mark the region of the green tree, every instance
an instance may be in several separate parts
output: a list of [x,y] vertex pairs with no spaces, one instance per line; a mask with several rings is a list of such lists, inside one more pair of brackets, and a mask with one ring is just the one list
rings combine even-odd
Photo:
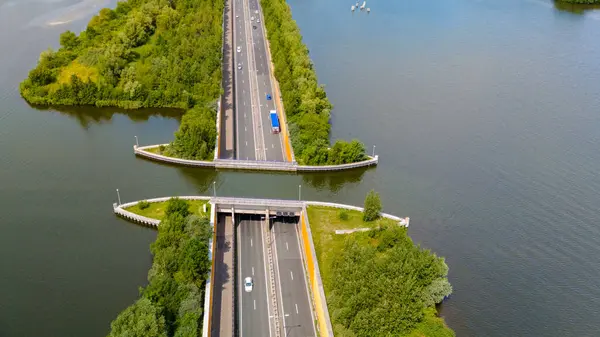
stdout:
[[379,194],[372,190],[367,194],[364,204],[363,219],[365,221],[372,221],[377,219],[380,215],[382,208],[382,206]]
[[190,213],[189,208],[189,203],[185,200],[176,197],[170,199],[167,205],[167,207],[165,211],[165,215],[168,216],[175,214],[177,214],[185,218],[186,217],[191,214]]
[[72,32],[67,30],[67,31],[61,34],[60,37],[60,44],[63,48],[68,49],[74,49],[78,47],[79,43],[79,42],[78,38],[76,34]]
[[119,314],[115,320],[111,324],[111,330],[108,336],[111,337],[167,337],[165,319],[160,313],[159,309],[148,299],[142,298]]

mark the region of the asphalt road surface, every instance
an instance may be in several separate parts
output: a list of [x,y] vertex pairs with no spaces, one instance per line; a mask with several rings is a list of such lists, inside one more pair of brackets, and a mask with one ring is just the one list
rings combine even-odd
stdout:
[[[260,215],[247,216],[243,215],[236,215],[238,242],[238,266],[239,270],[238,285],[239,292],[238,299],[238,305],[241,337],[271,337],[269,316],[270,312],[268,300],[268,295],[267,272],[265,262],[265,256],[263,244],[264,229],[261,225]],[[254,284],[251,292],[246,292],[244,288],[244,279],[247,277],[252,277]]]
[[273,88],[270,75],[269,58],[266,47],[264,26],[262,20],[262,13],[257,0],[234,0],[234,50],[236,107],[237,159],[248,160],[284,161],[283,149],[281,135],[272,133],[269,114],[271,110],[276,110],[275,102],[266,98],[267,93],[273,97]]
[[274,220],[273,228],[273,232],[275,239],[276,260],[279,274],[279,281],[280,287],[279,300],[283,308],[283,328],[282,335],[288,337],[299,337],[316,336],[311,306],[309,300],[309,296],[303,264],[297,228],[298,218],[283,220],[280,218]]

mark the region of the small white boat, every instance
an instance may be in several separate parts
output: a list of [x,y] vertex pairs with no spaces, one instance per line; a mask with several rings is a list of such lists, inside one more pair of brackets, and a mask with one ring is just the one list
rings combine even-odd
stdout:
[[367,8],[367,13],[370,13],[370,8]]
[[354,11],[355,10],[355,6],[351,6],[351,11]]

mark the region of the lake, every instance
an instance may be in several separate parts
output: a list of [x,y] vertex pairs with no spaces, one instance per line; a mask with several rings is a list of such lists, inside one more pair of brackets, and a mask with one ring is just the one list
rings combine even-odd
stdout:
[[151,264],[149,246],[157,232],[114,217],[111,208],[119,188],[123,202],[167,195],[211,194],[214,180],[219,195],[296,198],[301,184],[303,199],[361,204],[370,188],[380,192],[386,212],[411,217],[410,236],[418,243],[446,258],[455,292],[441,307],[441,313],[459,336],[595,336],[600,329],[600,151],[600,11],[590,7],[556,5],[544,0],[442,0],[432,3],[413,0],[368,3],[371,13],[349,11],[353,1],[288,0],[321,79],[335,108],[332,114],[333,138],[358,138],[381,156],[378,168],[343,173],[298,175],[225,172],[162,165],[135,157],[131,149],[137,135],[141,144],[169,142],[181,116],[178,111],[147,110],[128,113],[118,109],[67,108],[34,109],[19,97],[18,86],[44,49],[57,46],[59,33],[67,29],[79,32],[99,8],[116,5],[114,0],[66,0],[0,1],[0,190],[0,336],[106,336],[111,320],[136,299]]

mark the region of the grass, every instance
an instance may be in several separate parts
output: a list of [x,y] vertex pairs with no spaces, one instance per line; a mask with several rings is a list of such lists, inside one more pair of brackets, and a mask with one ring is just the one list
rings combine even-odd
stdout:
[[90,82],[88,81],[96,82],[98,79],[98,71],[96,68],[87,66],[75,60],[67,66],[62,69],[57,78],[56,82],[49,85],[50,91],[56,91],[63,84],[71,84],[71,75],[75,75],[80,78],[84,82]]
[[[149,207],[145,209],[140,209],[139,204],[133,206],[125,209],[135,214],[151,218],[161,220],[165,217],[165,210],[168,203],[168,199],[167,201],[161,202],[150,203]],[[190,205],[190,211],[194,214],[198,215],[202,215],[203,207],[204,204],[208,203],[208,200],[186,200]],[[210,205],[207,205],[207,213],[211,212],[210,211]]]
[[[308,206],[307,211],[318,263],[325,292],[327,299],[329,290],[335,288],[335,284],[332,284],[332,279],[330,267],[334,258],[343,248],[345,239],[349,236],[355,234],[335,234],[335,230],[342,229],[365,228],[375,228],[387,224],[398,224],[393,219],[381,218],[372,222],[366,222],[362,220],[362,212],[351,210],[344,210],[347,215],[347,220],[340,220],[340,210],[336,208],[317,206]],[[447,327],[443,319],[437,316],[437,311],[433,308],[427,308],[423,319],[407,337],[451,337],[455,336],[454,332]],[[367,245],[373,242],[365,241],[366,235],[355,235],[359,244]],[[334,334],[338,334],[335,322],[332,322],[334,329]],[[337,309],[329,307],[330,312]]]
[[[160,146],[155,146],[157,147],[153,147],[144,149],[144,151],[145,151],[156,154],[174,158],[178,158],[180,157],[175,157],[166,153],[164,152],[166,151],[160,151]],[[207,162],[213,161],[213,157],[209,157],[209,158],[202,160],[205,161],[209,161]],[[165,147],[166,149],[166,146]]]
[[372,222],[366,222],[362,220],[363,212],[352,210],[345,210],[347,216],[347,220],[341,220],[339,216],[340,209],[330,207],[316,206],[307,206],[307,212],[311,228],[314,245],[320,270],[325,288],[327,289],[330,281],[330,273],[329,266],[331,265],[332,259],[338,251],[342,249],[344,239],[348,234],[337,235],[334,230],[343,229],[366,228],[375,228],[385,224],[395,224],[398,222],[384,217]]

